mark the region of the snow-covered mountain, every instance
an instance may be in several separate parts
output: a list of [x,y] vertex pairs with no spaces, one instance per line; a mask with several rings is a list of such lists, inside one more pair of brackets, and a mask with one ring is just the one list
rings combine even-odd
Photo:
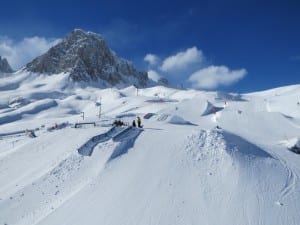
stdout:
[[[132,86],[121,89],[112,88],[100,89],[91,86],[69,85],[68,73],[36,76],[30,72],[23,71],[0,79],[0,224],[15,225],[51,225],[55,224],[76,225],[133,225],[175,225],[190,224],[229,225],[251,224],[278,225],[298,225],[300,220],[300,155],[288,150],[299,146],[300,130],[300,85],[288,86],[256,93],[240,94],[175,89],[159,86],[137,90]],[[141,129],[128,126],[112,127],[113,120],[120,120],[129,126],[137,116],[141,116],[144,127]]]
[[27,64],[25,69],[34,73],[56,74],[64,72],[68,72],[71,79],[77,82],[81,81],[88,82],[92,81],[103,85],[104,86],[125,86],[134,85],[138,87],[146,87],[150,82],[148,78],[147,72],[140,72],[128,61],[121,58],[117,57],[115,53],[107,47],[106,43],[100,35],[90,32],[86,32],[80,29],[76,29],[68,34],[61,42],[54,46],[46,53],[38,57],[31,62]]
[[0,55],[0,74],[3,73],[12,73],[13,71],[13,70],[9,64],[6,58],[2,58]]

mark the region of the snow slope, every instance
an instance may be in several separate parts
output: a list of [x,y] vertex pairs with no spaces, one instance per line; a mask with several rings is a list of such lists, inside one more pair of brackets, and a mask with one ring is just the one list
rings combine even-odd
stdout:
[[[300,204],[298,200],[300,196],[300,156],[287,149],[299,142],[300,134],[300,89],[299,85],[283,87],[262,92],[244,94],[237,97],[232,94],[174,89],[163,87],[156,87],[136,90],[133,86],[123,89],[100,89],[69,84],[66,74],[59,74],[52,77],[18,72],[9,77],[1,78],[0,137],[0,224],[39,225],[67,224],[71,225],[94,224],[126,225],[139,224],[171,224],[207,224],[214,225],[264,224],[297,225],[300,220]],[[142,118],[143,128],[122,128],[112,129],[111,125],[116,118],[130,125],[137,115]],[[35,131],[36,138],[30,138],[24,133],[26,129]],[[142,117],[151,112],[150,119]],[[96,102],[101,103],[101,117],[99,118],[100,105]]]

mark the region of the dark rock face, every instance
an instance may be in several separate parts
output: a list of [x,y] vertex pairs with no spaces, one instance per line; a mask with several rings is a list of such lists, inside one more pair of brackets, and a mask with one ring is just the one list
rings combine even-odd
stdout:
[[83,81],[88,82],[92,81],[103,82],[106,84],[114,86],[123,85],[135,85],[139,87],[145,87],[149,82],[148,76],[146,72],[137,71],[131,63],[123,59],[117,57],[107,46],[102,38],[97,34],[76,29],[67,35],[60,43],[53,47],[46,53],[38,57],[26,65],[26,70],[38,73],[55,74],[63,72],[69,72],[71,80],[78,82]]
[[0,55],[0,73],[10,73],[14,72],[8,62],[6,58],[2,58]]

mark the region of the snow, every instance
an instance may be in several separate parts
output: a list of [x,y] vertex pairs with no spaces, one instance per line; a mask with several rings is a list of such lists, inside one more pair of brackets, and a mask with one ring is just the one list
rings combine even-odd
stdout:
[[[15,225],[35,224],[39,225],[68,224],[72,225],[93,224],[127,225],[138,224],[162,224],[166,225],[187,224],[281,224],[298,225],[300,218],[299,210],[300,184],[300,155],[289,150],[294,147],[299,147],[300,131],[300,85],[294,85],[254,93],[240,94],[173,89],[160,86],[138,90],[134,87],[101,89],[69,83],[68,74],[60,74],[48,76],[19,71],[11,75],[0,78],[1,103],[0,118],[0,224]],[[130,125],[133,120],[139,115],[142,119],[143,128],[122,127],[112,128],[111,124],[117,118]],[[37,137],[26,136],[25,129],[33,130]],[[79,123],[92,123],[79,126],[74,125]],[[152,116],[147,119],[142,118],[147,114]]]

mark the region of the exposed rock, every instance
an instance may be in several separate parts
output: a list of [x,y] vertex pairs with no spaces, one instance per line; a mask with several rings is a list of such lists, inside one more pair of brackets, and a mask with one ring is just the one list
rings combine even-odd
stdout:
[[92,81],[101,82],[105,85],[112,86],[116,86],[135,85],[139,87],[146,87],[150,82],[147,73],[138,71],[131,63],[123,59],[117,57],[115,53],[109,49],[101,36],[91,32],[86,32],[80,29],[76,29],[68,34],[61,42],[54,46],[46,53],[38,57],[26,65],[26,70],[38,73],[55,74],[63,72],[69,72],[71,80],[78,82],[83,81],[88,82]]
[[162,77],[158,80],[158,84],[161,85],[165,86],[169,86],[169,82],[166,78]]
[[10,73],[14,72],[8,62],[6,58],[2,58],[0,55],[0,73]]

